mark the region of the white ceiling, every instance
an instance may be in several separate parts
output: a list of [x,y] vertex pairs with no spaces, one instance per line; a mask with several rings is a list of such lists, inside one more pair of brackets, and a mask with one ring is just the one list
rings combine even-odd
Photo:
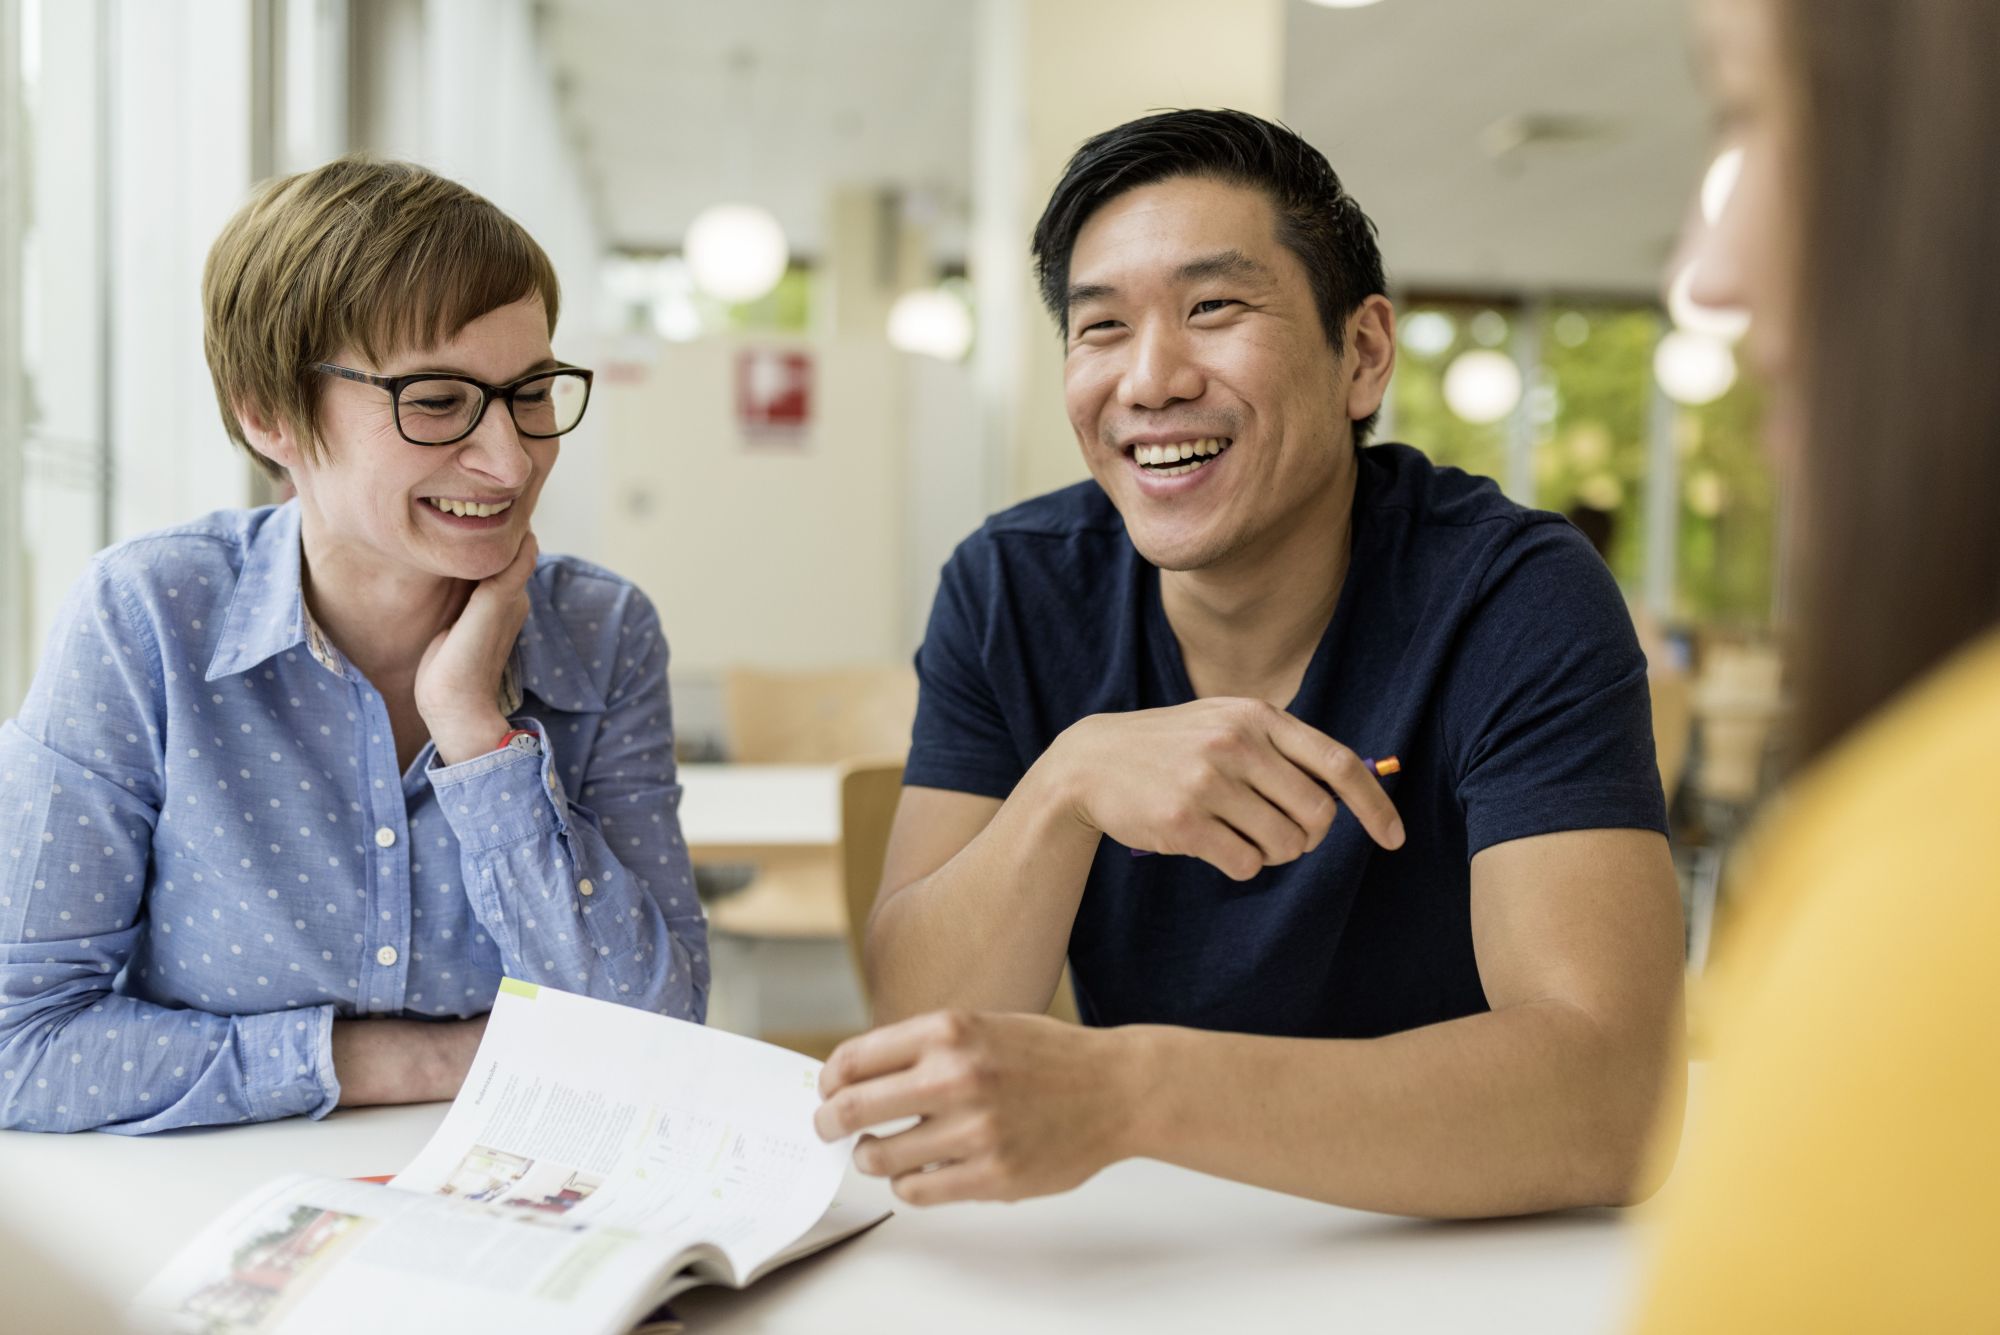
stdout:
[[[1389,0],[1368,9],[1340,11],[1295,2],[1288,8],[1285,103],[1288,121],[1323,151],[1377,224],[1393,280],[1425,285],[1653,291],[1708,153],[1708,114],[1692,77],[1686,0]],[[1488,126],[1521,114],[1588,118],[1609,127],[1605,138],[1490,157],[1480,141]]]
[[[971,136],[972,2],[959,0],[552,0],[544,26],[612,243],[637,249],[676,248],[688,222],[704,206],[730,198],[759,202],[777,215],[797,252],[818,251],[828,190],[837,183],[896,185],[941,197],[947,207],[963,210]],[[736,61],[744,52],[752,56],[747,72]]]
[[[1395,0],[1362,10],[1331,10],[1289,0],[1284,102],[1287,121],[1325,152],[1379,226],[1393,277],[1405,286],[1651,292],[1706,154],[1706,113],[1690,74],[1685,0]],[[901,185],[941,204],[948,247],[961,232],[969,178],[974,0],[548,0],[545,29],[613,244],[636,248],[673,247],[695,211],[724,197],[751,197],[776,212],[801,253],[818,250],[828,188],[840,183]],[[1489,155],[1489,126],[1522,115],[1584,118],[1609,130],[1600,139]]]

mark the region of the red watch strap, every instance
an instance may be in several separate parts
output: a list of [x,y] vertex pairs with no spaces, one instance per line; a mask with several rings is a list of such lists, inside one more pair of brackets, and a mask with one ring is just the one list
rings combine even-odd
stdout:
[[537,735],[531,730],[515,728],[507,731],[499,741],[495,749],[498,750],[507,749],[516,737],[526,737],[532,740],[539,741]]

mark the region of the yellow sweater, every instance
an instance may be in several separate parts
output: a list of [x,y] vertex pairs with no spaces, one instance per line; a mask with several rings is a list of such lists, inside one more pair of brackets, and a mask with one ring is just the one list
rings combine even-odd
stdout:
[[1735,881],[1743,907],[1712,980],[1714,1059],[1674,1176],[1658,1204],[1657,1241],[1638,1324],[1641,1332],[2000,1332],[2000,636],[1991,637],[1886,711],[1806,778],[1766,828]]

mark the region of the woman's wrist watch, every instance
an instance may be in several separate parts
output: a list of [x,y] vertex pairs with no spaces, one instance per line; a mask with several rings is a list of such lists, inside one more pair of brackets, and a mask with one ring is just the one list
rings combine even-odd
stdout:
[[503,735],[496,749],[513,751],[525,754],[539,754],[541,748],[538,736],[532,730],[512,728]]

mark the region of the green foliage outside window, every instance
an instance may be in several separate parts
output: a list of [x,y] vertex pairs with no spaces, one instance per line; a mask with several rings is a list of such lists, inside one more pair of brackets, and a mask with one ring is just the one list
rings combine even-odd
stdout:
[[654,334],[681,343],[722,332],[807,335],[813,324],[816,271],[804,263],[790,264],[771,291],[751,302],[729,302],[700,291],[683,257],[625,253],[609,257],[601,275],[605,297],[617,314],[613,317],[615,333]]
[[793,263],[770,292],[752,302],[728,304],[698,295],[697,299],[703,306],[705,328],[739,331],[804,334],[810,331],[812,311],[813,270]]
[[[1654,307],[1552,302],[1537,309],[1466,303],[1415,302],[1402,309],[1398,367],[1394,384],[1395,437],[1422,449],[1436,462],[1505,481],[1510,422],[1474,425],[1452,413],[1443,396],[1444,373],[1458,355],[1479,346],[1509,350],[1523,331],[1538,337],[1539,363],[1525,388],[1523,408],[1534,430],[1532,504],[1559,512],[1584,504],[1615,516],[1610,568],[1629,593],[1639,594],[1644,582],[1646,501],[1654,394],[1652,358],[1666,321]],[[1755,389],[1741,380],[1728,394],[1706,407],[1673,409],[1680,495],[1673,612],[1676,620],[1748,630],[1769,625],[1773,571],[1774,495],[1758,429],[1760,405]],[[1538,323],[1532,331],[1515,328],[1529,318]]]
[[1564,513],[1579,505],[1609,512],[1615,517],[1609,563],[1622,586],[1633,593],[1643,585],[1645,557],[1644,511],[1648,482],[1653,349],[1662,331],[1657,315],[1646,309],[1551,305],[1543,312],[1542,379],[1550,409],[1538,424],[1534,461],[1537,506]]
[[[1498,480],[1505,477],[1507,423],[1480,425],[1466,422],[1451,411],[1443,396],[1444,369],[1461,353],[1485,345],[1470,332],[1473,320],[1492,308],[1442,305],[1425,303],[1402,311],[1403,331],[1392,389],[1396,438],[1425,452],[1434,462]],[[1428,330],[1441,346],[1412,341],[1411,318],[1420,314],[1441,316],[1446,324],[1432,324]],[[1495,309],[1492,316],[1505,325],[1505,316]],[[1442,331],[1449,329],[1448,342]]]
[[1731,391],[1709,406],[1681,411],[1676,431],[1681,497],[1676,579],[1676,614],[1695,621],[1748,632],[1767,628],[1771,624],[1776,553],[1777,505],[1773,476],[1761,435],[1762,397],[1755,384],[1741,378]]

